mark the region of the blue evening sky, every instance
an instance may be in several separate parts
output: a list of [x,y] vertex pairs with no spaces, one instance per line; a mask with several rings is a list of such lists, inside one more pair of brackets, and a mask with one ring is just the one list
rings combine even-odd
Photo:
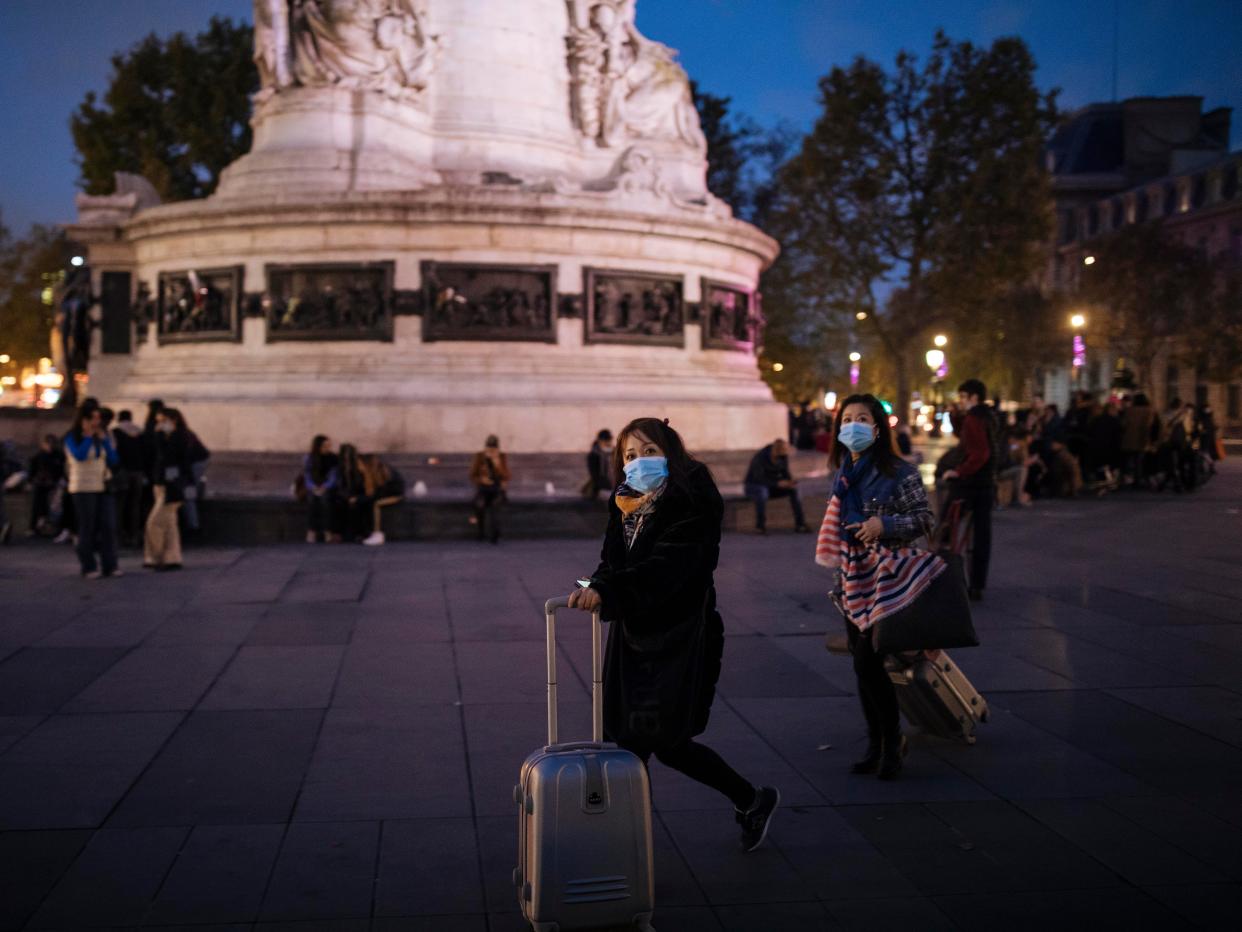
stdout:
[[[805,128],[815,116],[816,80],[834,64],[846,64],[859,53],[889,65],[899,48],[926,51],[936,27],[944,27],[953,38],[987,42],[1000,35],[1019,34],[1032,46],[1043,87],[1062,87],[1062,103],[1071,106],[1112,98],[1113,0],[670,0],[638,0],[639,25],[646,34],[679,49],[686,68],[706,91],[732,97],[736,109],[769,126],[783,120]],[[0,206],[5,224],[19,232],[32,222],[60,222],[72,219],[77,173],[67,119],[87,91],[105,89],[111,53],[128,48],[148,32],[199,31],[213,13],[250,19],[251,0],[0,0]],[[1206,107],[1242,105],[1242,0],[1121,0],[1119,96],[1190,94],[1204,96]],[[1234,148],[1242,137],[1242,113],[1235,115]]]

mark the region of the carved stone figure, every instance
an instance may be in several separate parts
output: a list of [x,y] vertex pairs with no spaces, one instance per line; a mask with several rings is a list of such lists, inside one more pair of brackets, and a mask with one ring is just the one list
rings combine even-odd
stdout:
[[639,33],[635,23],[635,0],[569,0],[571,24],[567,42],[571,79],[574,117],[582,134],[603,148],[619,147],[635,140],[663,140],[679,143],[702,153],[706,147],[685,71],[677,64],[674,50]]
[[260,90],[255,99],[262,100],[292,84],[288,0],[254,0],[253,9],[255,46],[254,57],[260,76]]
[[441,47],[441,39],[427,32],[426,0],[254,0],[255,56],[261,79],[259,102],[289,86],[337,86],[354,90],[376,90],[394,99],[417,98],[426,87]]
[[424,286],[427,290],[429,313],[424,322],[424,339],[452,339],[555,340],[555,322],[551,297],[556,291],[550,272],[536,268],[495,267],[429,263],[424,266]]

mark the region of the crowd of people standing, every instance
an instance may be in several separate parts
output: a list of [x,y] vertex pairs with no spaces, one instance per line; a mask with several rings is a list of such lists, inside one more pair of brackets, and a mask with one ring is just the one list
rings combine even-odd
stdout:
[[29,536],[51,536],[55,542],[74,545],[82,575],[92,579],[119,575],[118,552],[121,547],[142,548],[144,567],[159,571],[178,570],[182,565],[180,513],[183,506],[190,505],[183,521],[191,532],[199,527],[197,508],[193,508],[203,491],[209,451],[188,424],[181,412],[157,399],[149,403],[145,425],[139,428],[128,409],[116,412],[88,396],[76,409],[71,428],[64,436],[45,434],[21,477],[30,492]]

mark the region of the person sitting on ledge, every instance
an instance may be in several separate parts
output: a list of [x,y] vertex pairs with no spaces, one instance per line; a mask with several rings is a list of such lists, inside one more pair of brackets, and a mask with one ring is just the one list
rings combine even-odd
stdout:
[[498,543],[500,535],[499,511],[507,496],[507,487],[511,477],[506,455],[500,449],[499,439],[495,435],[488,435],[483,450],[475,454],[470,471],[470,480],[476,490],[474,500],[474,517],[479,541],[487,539],[494,544]]
[[309,452],[303,460],[303,478],[308,508],[308,520],[307,543],[317,543],[322,539],[334,544],[341,539],[334,522],[333,491],[339,480],[339,459],[333,451],[330,439],[325,435],[316,435],[313,439]]
[[755,504],[756,531],[761,534],[766,534],[766,503],[773,498],[789,498],[797,532],[806,532],[810,530],[806,523],[797,489],[788,465],[788,444],[782,439],[778,439],[757,452],[751,460],[744,482],[744,492]]
[[361,542],[368,546],[379,546],[386,542],[382,521],[382,509],[387,506],[396,504],[403,500],[405,493],[405,483],[401,474],[384,462],[376,454],[369,454],[358,457],[358,468],[363,478],[363,494],[358,502],[371,510],[371,533]]

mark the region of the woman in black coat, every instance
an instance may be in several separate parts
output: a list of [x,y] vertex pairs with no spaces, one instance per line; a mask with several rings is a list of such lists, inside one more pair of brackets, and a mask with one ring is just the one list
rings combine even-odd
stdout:
[[615,474],[626,476],[610,503],[610,517],[599,566],[586,587],[573,593],[569,606],[588,611],[599,610],[611,624],[604,663],[604,722],[606,735],[647,762],[653,753],[661,762],[721,792],[733,801],[745,851],[761,845],[780,797],[775,787],[756,787],[735,772],[715,751],[693,740],[707,725],[723,652],[723,624],[716,607],[713,573],[718,562],[723,503],[709,470],[687,453],[679,435],[663,421],[644,417],[629,423],[618,438],[614,455]]

